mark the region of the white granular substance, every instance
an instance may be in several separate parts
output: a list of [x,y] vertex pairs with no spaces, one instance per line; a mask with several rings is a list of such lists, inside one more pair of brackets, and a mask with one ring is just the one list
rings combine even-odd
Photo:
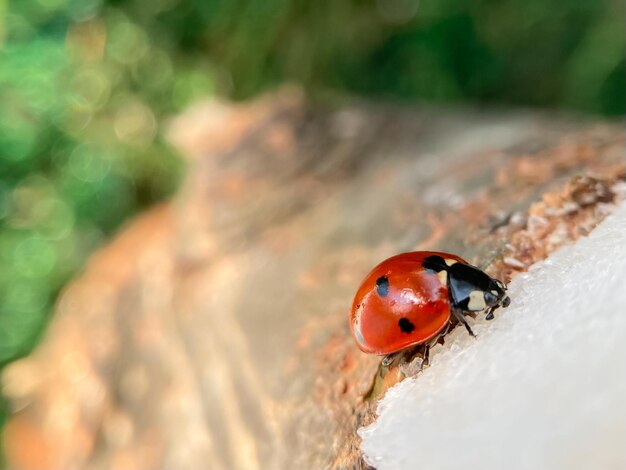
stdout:
[[508,289],[513,303],[508,309],[497,311],[494,321],[477,320],[472,326],[479,338],[475,340],[459,327],[446,338],[446,344],[431,353],[431,366],[418,377],[406,380],[391,389],[380,403],[378,420],[358,432],[363,439],[361,447],[367,462],[380,470],[508,469],[549,470],[626,470],[626,203],[622,205],[587,237],[561,249],[513,280]]

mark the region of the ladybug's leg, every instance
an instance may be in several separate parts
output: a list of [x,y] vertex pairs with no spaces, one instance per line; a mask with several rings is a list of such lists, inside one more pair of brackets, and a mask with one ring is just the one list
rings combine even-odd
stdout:
[[381,366],[385,367],[386,368],[391,366],[396,360],[401,359],[401,357],[404,353],[404,351],[399,351],[401,352],[392,353],[387,355],[382,358],[381,362]]
[[493,313],[496,308],[497,307],[493,307],[489,309],[488,308],[486,316],[486,320],[493,320],[494,318],[494,313]]
[[429,344],[425,344],[424,346],[423,359],[422,363],[421,368],[428,367],[429,365],[429,358],[430,346]]
[[448,332],[450,330],[451,324],[449,321],[444,328],[438,335],[434,341],[431,341],[430,346],[434,346],[436,344],[444,345],[445,343],[444,337]]
[[395,357],[395,355],[394,354],[391,354],[384,356],[381,362],[381,365],[384,367],[388,367],[393,361]]
[[470,326],[465,319],[463,313],[460,309],[454,308],[453,307],[452,311],[455,317],[466,329],[469,335],[473,337],[477,337],[476,336],[473,332]]

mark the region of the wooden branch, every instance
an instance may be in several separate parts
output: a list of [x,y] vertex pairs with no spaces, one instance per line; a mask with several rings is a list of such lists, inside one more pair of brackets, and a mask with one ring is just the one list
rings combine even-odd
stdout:
[[[203,468],[210,469],[362,468],[357,428],[372,421],[377,397],[405,374],[397,369],[379,371],[379,359],[359,353],[348,333],[347,314],[355,288],[373,264],[397,252],[426,248],[453,251],[507,279],[562,245],[590,232],[623,194],[625,137],[621,124],[573,122],[535,113],[415,110],[353,102],[327,109],[308,105],[297,91],[288,90],[247,105],[200,105],[172,123],[171,137],[189,158],[188,178],[174,200],[135,219],[93,257],[84,273],[64,290],[44,341],[32,355],[5,369],[2,387],[13,411],[4,436],[9,468]],[[372,398],[364,398],[378,374]]]

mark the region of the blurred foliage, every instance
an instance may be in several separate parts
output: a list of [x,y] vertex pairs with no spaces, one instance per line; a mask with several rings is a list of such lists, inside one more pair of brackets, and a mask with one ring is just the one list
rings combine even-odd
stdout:
[[[460,0],[419,1],[415,0],[325,1],[270,0],[266,1],[178,1],[172,13],[152,18],[172,33],[185,28],[185,34],[174,39],[186,51],[202,51],[221,70],[228,93],[237,98],[246,98],[265,88],[287,79],[305,83],[311,91],[329,89],[402,100],[463,101],[567,108],[599,114],[618,115],[625,113],[625,37],[623,29],[624,2],[616,0],[531,0],[523,2],[508,0],[467,2]],[[147,22],[147,12],[137,10],[137,17]]]
[[201,97],[219,94],[242,100],[287,80],[303,83],[312,93],[328,90],[401,100],[517,104],[570,109],[608,115],[621,115],[625,110],[623,3],[609,0],[462,1],[458,0],[416,1],[407,0],[335,1],[270,0],[258,1],[166,0],[0,0],[0,365],[26,352],[32,345],[62,284],[83,265],[86,255],[132,213],[171,193],[178,181],[182,165],[162,141],[160,131],[162,119]]

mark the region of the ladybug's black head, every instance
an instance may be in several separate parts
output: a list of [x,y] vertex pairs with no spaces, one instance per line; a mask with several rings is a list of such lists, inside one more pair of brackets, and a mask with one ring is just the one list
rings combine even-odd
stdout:
[[506,286],[500,281],[496,279],[491,278],[488,287],[483,292],[485,304],[488,308],[508,307],[510,303],[510,298],[506,294]]
[[510,300],[506,293],[506,286],[500,281],[491,277],[481,270],[476,267],[463,263],[458,262],[447,266],[448,280],[448,285],[451,297],[451,301],[453,306],[461,310],[469,312],[488,311],[488,318],[491,318],[493,310],[500,307],[506,307],[510,304]]

